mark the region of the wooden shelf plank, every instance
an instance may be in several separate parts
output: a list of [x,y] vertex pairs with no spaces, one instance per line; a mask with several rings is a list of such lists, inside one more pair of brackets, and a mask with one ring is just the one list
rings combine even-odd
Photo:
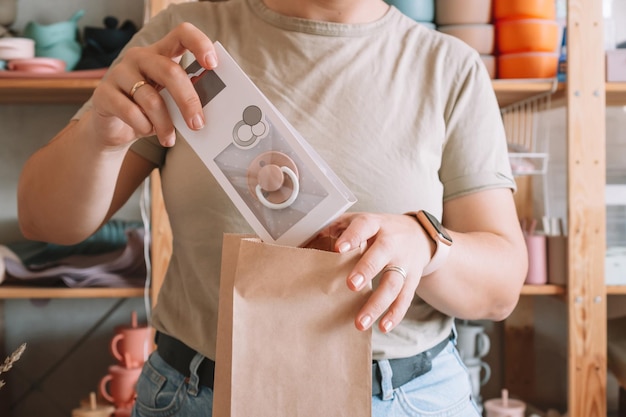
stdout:
[[499,104],[501,108],[506,107],[512,104],[527,100],[537,96],[548,94],[552,92],[557,96],[562,96],[565,89],[563,84],[557,84],[554,79],[497,79],[491,81]]
[[611,285],[606,287],[606,290],[607,294],[612,295],[626,295],[626,285]]
[[606,106],[626,106],[626,82],[619,83],[606,83]]
[[561,285],[553,285],[549,284],[547,285],[524,285],[521,294],[524,295],[562,295],[566,293],[566,288]]
[[33,78],[35,79],[17,78],[14,79],[4,78],[0,80],[0,104],[77,104],[86,101],[90,96],[100,80],[97,78],[55,79]]
[[[561,285],[525,285],[522,290],[521,295],[563,295],[567,293],[566,287]],[[626,285],[611,285],[606,287],[606,294],[611,295],[626,295]]]
[[[144,296],[144,288],[44,288],[28,287],[0,286],[0,299],[31,298],[135,298]],[[559,285],[549,285],[525,285],[522,289],[521,295],[562,295],[566,293],[566,287]],[[607,286],[607,294],[620,295],[626,295],[626,285],[618,286]]]
[[43,299],[62,298],[66,299],[77,298],[136,298],[144,296],[144,288],[42,288],[28,287],[6,286],[0,286],[0,299]]
[[[28,79],[24,78],[1,78],[0,83],[0,104],[79,104],[88,99],[99,82],[98,78],[47,79],[43,78]],[[509,80],[498,79],[491,81],[500,106],[503,107],[554,91],[552,99],[556,106],[564,103],[565,93],[565,85],[561,83],[557,85],[553,79],[515,79]],[[626,83],[606,83],[606,95],[607,105],[614,106],[626,105]]]

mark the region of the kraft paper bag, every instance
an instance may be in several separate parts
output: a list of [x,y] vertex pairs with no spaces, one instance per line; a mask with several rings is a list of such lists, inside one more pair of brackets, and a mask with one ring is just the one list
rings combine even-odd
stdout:
[[318,249],[281,246],[262,242],[257,238],[241,235],[225,235],[222,259],[213,413],[214,417],[305,417],[309,416],[356,417],[371,417],[371,331],[361,332],[355,328],[354,321],[357,313],[371,293],[371,289],[356,293],[348,289],[346,282],[348,274],[362,253],[359,249],[343,254]]

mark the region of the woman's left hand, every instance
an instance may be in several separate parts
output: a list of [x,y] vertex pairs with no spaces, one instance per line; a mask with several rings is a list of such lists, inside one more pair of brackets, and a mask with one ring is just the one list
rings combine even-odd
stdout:
[[389,332],[403,319],[410,306],[422,276],[422,271],[429,261],[434,248],[434,243],[415,219],[411,216],[394,214],[356,213],[346,213],[333,222],[325,232],[338,237],[335,246],[336,251],[343,252],[365,245],[366,250],[347,278],[348,287],[355,292],[364,288],[380,273],[386,268],[393,267],[384,271],[379,283],[368,300],[358,313],[354,323],[359,330],[369,329],[374,322],[380,318],[379,327],[382,332]]

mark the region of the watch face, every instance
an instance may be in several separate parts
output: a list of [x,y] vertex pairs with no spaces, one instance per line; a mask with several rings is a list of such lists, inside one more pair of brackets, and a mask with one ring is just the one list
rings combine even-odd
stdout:
[[425,219],[431,224],[433,228],[436,232],[443,242],[449,245],[452,243],[452,238],[448,234],[436,217],[423,210],[418,213],[423,214]]

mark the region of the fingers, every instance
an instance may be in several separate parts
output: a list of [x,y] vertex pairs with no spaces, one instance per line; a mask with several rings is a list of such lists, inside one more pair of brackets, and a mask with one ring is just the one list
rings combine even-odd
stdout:
[[413,286],[407,283],[400,273],[393,271],[386,271],[381,277],[380,284],[359,312],[355,320],[355,326],[360,330],[366,330],[372,326],[374,322],[380,318],[379,325],[379,329],[385,333],[390,331],[398,325],[405,316],[411,304],[413,298],[414,292]]
[[[200,100],[187,74],[183,68],[172,60],[188,50],[193,54],[200,65],[207,69],[214,69],[217,65],[217,58],[213,44],[209,38],[196,27],[188,23],[182,23],[162,39],[147,49],[138,49],[135,60],[138,64],[138,72],[156,84],[167,89],[180,111],[189,128],[199,131],[204,125],[205,121]],[[150,108],[160,117],[165,106],[162,100],[158,101],[150,94],[148,98],[154,100],[147,103],[154,105]],[[166,122],[171,125],[171,120],[167,116]],[[160,131],[155,124],[155,131]]]
[[[167,88],[189,128],[196,130],[202,129],[205,122],[199,97],[184,69],[175,61],[186,51],[192,52],[200,64],[207,69],[213,69],[217,64],[214,46],[210,39],[193,25],[184,22],[163,38],[150,46],[128,48],[120,62],[111,69],[94,94],[94,109],[101,116],[117,117],[128,125],[136,135],[128,140],[155,133],[163,146],[173,146],[175,138],[175,130],[166,105],[159,92],[163,88]],[[120,132],[107,132],[112,137]]]
[[[359,291],[368,286],[375,276],[382,272],[378,285],[357,315],[355,321],[356,327],[360,330],[367,330],[375,321],[379,320],[379,329],[383,332],[389,332],[402,320],[411,305],[420,277],[408,272],[409,266],[401,266],[403,261],[397,260],[392,261],[381,254],[389,252],[381,249],[376,241],[363,256],[357,264],[348,278],[348,287],[355,291]],[[373,273],[368,271],[377,271]]]
[[336,250],[343,253],[361,246],[367,242],[369,238],[376,235],[380,227],[380,220],[374,215],[365,216],[354,213],[341,215],[335,222],[328,227],[332,236],[337,236],[336,246]]
[[361,330],[369,329],[378,319],[380,331],[389,332],[402,320],[410,306],[421,278],[418,253],[421,239],[416,223],[406,216],[385,214],[359,214],[353,213],[341,217],[329,227],[333,233],[341,232],[336,244],[337,250],[341,252],[367,243],[368,247],[347,278],[347,286],[354,291],[359,291],[369,286],[376,276],[381,276],[378,284],[368,300],[361,309],[355,319],[355,326]]
[[190,51],[204,68],[211,69],[217,67],[218,63],[213,44],[207,36],[195,26],[189,23],[182,23],[174,29],[167,35],[159,41],[151,46],[157,54],[173,58],[182,55],[186,50]]

